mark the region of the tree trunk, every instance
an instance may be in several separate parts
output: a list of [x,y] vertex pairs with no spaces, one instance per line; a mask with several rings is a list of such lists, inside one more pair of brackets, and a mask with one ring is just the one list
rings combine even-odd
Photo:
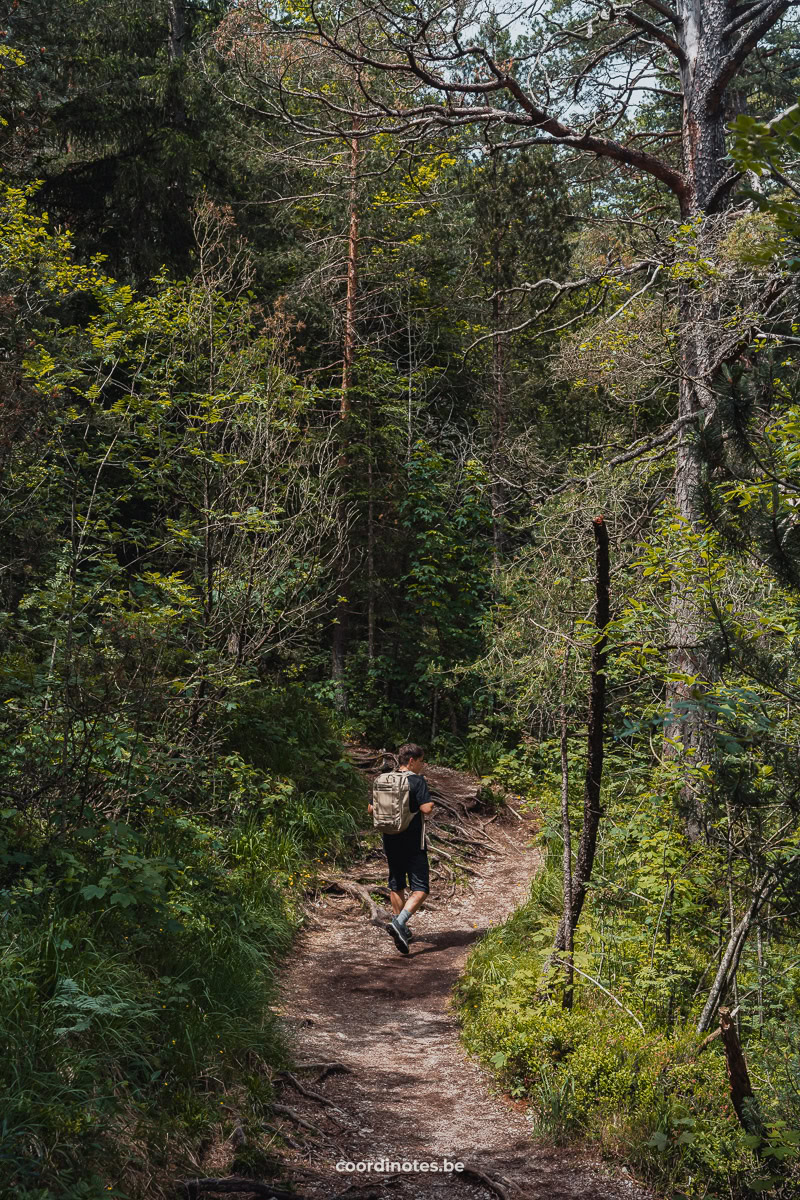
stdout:
[[724,32],[731,19],[728,0],[679,0],[678,11],[680,22],[676,32],[682,57],[679,63],[683,98],[682,119],[682,146],[684,175],[687,186],[680,199],[684,218],[705,215],[719,204],[718,185],[727,168],[726,162],[724,94],[726,85],[720,79],[720,67],[726,57],[730,35]]
[[185,0],[168,0],[168,13],[169,27],[168,50],[170,61],[174,62],[185,56],[187,38]]
[[591,678],[587,746],[587,764],[584,787],[583,823],[577,856],[572,874],[570,926],[562,916],[555,940],[555,949],[564,953],[570,940],[574,938],[591,877],[602,810],[601,801],[601,787],[604,753],[604,731],[606,694],[607,630],[610,613],[610,575],[608,530],[602,516],[597,516],[593,523],[596,551],[596,584],[595,617],[597,636],[592,649]]
[[373,430],[372,396],[368,402],[367,486],[368,490],[367,538],[367,582],[368,594],[367,633],[367,654],[369,666],[373,666],[376,652],[375,645],[376,619],[376,576],[375,559],[376,541],[375,518]]
[[737,925],[732,929],[727,946],[697,1025],[697,1033],[707,1032],[715,1008],[738,965],[743,945],[752,922],[757,915],[762,905],[771,895],[777,885],[771,870],[763,875],[756,885],[755,890],[747,910]]
[[[675,741],[697,762],[702,743],[702,713],[699,706],[702,692],[702,681],[709,676],[703,646],[694,580],[684,577],[678,563],[672,583],[669,630],[669,673],[689,678],[674,679],[668,684],[667,697],[671,715],[665,728],[673,751]],[[678,517],[690,534],[698,530],[701,514],[702,465],[699,446],[697,421],[689,421],[681,427],[676,454],[674,497]],[[694,334],[692,304],[688,285],[684,285],[680,302],[681,346],[678,418],[700,418],[701,410],[696,385],[698,366],[697,340]],[[686,834],[690,841],[699,840],[703,830],[703,812],[701,800],[690,784],[681,793],[681,805]]]
[[719,1011],[720,1031],[725,1053],[726,1068],[730,1086],[731,1101],[740,1123],[748,1134],[763,1134],[764,1128],[749,1076],[748,1070],[732,1015],[729,1009],[721,1007]]
[[[340,407],[340,421],[346,422],[351,412],[351,393],[356,346],[356,302],[357,298],[359,233],[358,188],[359,145],[355,132],[350,141],[350,185],[347,278],[343,340],[343,362]],[[349,608],[349,587],[347,577],[342,573],[339,583],[339,596],[336,607],[332,641],[332,678],[334,686],[334,705],[338,712],[347,713],[348,703],[345,677]],[[343,477],[348,469],[345,436],[343,426],[343,440],[340,465]]]
[[569,813],[569,773],[568,750],[568,728],[566,702],[566,690],[568,677],[569,643],[565,643],[561,685],[560,712],[561,733],[560,739],[561,777],[561,811],[563,850],[562,870],[563,892],[563,917],[565,936],[564,956],[565,960],[565,988],[563,1000],[563,1007],[571,1010],[573,1002],[573,984],[574,978],[572,957],[574,948],[572,910],[572,881],[571,836]]
[[762,922],[759,914],[756,926],[757,962],[758,971],[757,994],[757,1001],[759,1029],[763,1031],[764,1019],[764,993],[763,989],[764,969],[763,945],[762,930]]
[[356,308],[358,273],[359,225],[358,192],[359,142],[355,135],[351,138],[349,171],[350,179],[347,277],[343,347],[343,364],[340,415],[344,419],[350,412],[350,393],[356,346]]
[[503,309],[500,291],[502,282],[501,275],[499,217],[495,215],[494,258],[494,295],[492,305],[493,335],[492,342],[492,473],[491,496],[495,568],[506,543],[504,518],[506,498],[504,486],[500,480],[502,451],[506,425],[505,368],[505,347],[502,333]]
[[[680,70],[683,98],[682,121],[682,156],[686,188],[679,197],[684,220],[702,219],[722,206],[727,193],[719,187],[726,170],[724,87],[718,86],[720,66],[728,49],[728,36],[724,31],[731,17],[725,0],[680,0],[676,36],[682,55]],[[706,297],[686,283],[680,297],[680,365],[678,419],[695,418],[682,425],[677,446],[674,499],[678,516],[690,533],[698,530],[701,521],[703,464],[699,436],[700,424],[712,416],[714,402],[707,331],[709,326]],[[702,708],[702,696],[711,674],[693,583],[677,573],[673,581],[670,609],[670,673],[690,677],[670,682],[667,697],[673,718],[666,725],[667,736],[680,742],[695,766],[710,761],[711,739]],[[681,804],[687,838],[694,842],[702,836],[705,824],[702,797],[697,786],[688,786],[682,791]],[[697,239],[703,239],[702,223],[697,228]]]
[[[187,43],[186,0],[168,0],[168,56],[170,63],[174,65],[180,63],[186,55]],[[179,82],[181,73],[177,71],[177,77],[170,80],[171,97],[169,103],[173,123],[177,126],[186,124],[186,111],[180,91]]]

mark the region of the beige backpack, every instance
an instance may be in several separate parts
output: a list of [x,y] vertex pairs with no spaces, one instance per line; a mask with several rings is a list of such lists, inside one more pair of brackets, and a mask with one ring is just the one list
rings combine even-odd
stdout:
[[411,811],[408,777],[408,772],[396,771],[389,771],[378,776],[374,781],[372,802],[374,827],[383,833],[392,834],[403,832],[409,825],[414,815]]

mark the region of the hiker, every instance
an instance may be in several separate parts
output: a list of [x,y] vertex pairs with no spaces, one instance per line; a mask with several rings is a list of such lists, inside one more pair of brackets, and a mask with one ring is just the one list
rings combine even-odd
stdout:
[[[398,770],[382,773],[373,784],[373,801],[368,807],[376,827],[382,831],[389,872],[388,883],[393,916],[386,928],[400,953],[407,955],[413,935],[407,923],[412,915],[421,908],[429,892],[429,870],[424,818],[433,811],[433,803],[427,783],[422,773],[425,757],[424,747],[414,744],[406,744],[397,752]],[[405,898],[406,878],[411,895]]]

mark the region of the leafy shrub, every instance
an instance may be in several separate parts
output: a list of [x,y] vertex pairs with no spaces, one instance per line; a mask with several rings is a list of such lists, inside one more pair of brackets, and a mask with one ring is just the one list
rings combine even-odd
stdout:
[[[364,786],[345,762],[320,710],[293,691],[253,694],[218,761],[194,764],[198,774],[185,801],[160,767],[159,746],[141,748],[141,764],[150,763],[147,803],[128,806],[128,820],[105,818],[86,803],[40,813],[9,808],[2,812],[0,874],[4,950],[0,958],[0,1025],[6,1050],[0,1063],[0,1089],[6,1098],[0,1142],[4,1195],[94,1197],[120,1186],[126,1195],[136,1195],[136,1177],[125,1157],[144,1143],[157,1179],[179,1168],[181,1158],[214,1130],[232,1102],[245,1120],[269,1098],[271,1072],[288,1059],[271,1012],[275,972],[299,922],[299,894],[312,878],[317,861],[346,851]],[[257,740],[258,722],[273,717],[278,728],[273,742]],[[294,742],[282,744],[278,714],[296,730]],[[165,1128],[171,1128],[169,1156],[158,1155]],[[260,766],[242,756],[250,745]],[[294,776],[278,774],[272,764],[292,770]]]
[[771,1071],[773,1088],[759,1092],[770,1133],[762,1143],[744,1133],[728,1100],[728,1083],[719,1042],[698,1054],[698,1038],[691,1027],[667,1033],[654,1026],[643,1030],[599,991],[577,981],[575,1007],[570,1011],[539,992],[543,954],[551,944],[561,904],[556,865],[552,857],[533,881],[529,898],[504,925],[490,931],[474,949],[457,991],[465,1045],[496,1070],[502,1086],[513,1096],[532,1101],[536,1130],[558,1141],[571,1136],[591,1137],[610,1152],[622,1156],[666,1194],[700,1197],[749,1195],[749,1189],[782,1184],[798,1154],[800,1113],[796,1084],[800,1071],[795,1043],[779,1045],[769,1031],[747,1044],[754,1078]]

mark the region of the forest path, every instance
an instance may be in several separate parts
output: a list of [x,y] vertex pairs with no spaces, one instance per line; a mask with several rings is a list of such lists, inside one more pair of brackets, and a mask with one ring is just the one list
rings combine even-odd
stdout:
[[[408,957],[399,954],[385,929],[370,923],[358,901],[342,893],[325,895],[315,907],[282,980],[279,1011],[302,1063],[341,1063],[348,1072],[297,1071],[301,1085],[325,1098],[325,1105],[287,1084],[280,1098],[295,1113],[282,1124],[291,1138],[309,1138],[297,1115],[316,1127],[316,1134],[283,1159],[300,1193],[326,1200],[346,1192],[354,1200],[446,1200],[488,1200],[505,1192],[508,1200],[645,1200],[648,1193],[619,1170],[614,1176],[589,1152],[579,1147],[557,1148],[533,1140],[525,1105],[499,1095],[491,1075],[464,1052],[451,996],[473,942],[508,916],[524,898],[538,865],[538,852],[530,845],[536,822],[528,815],[516,816],[507,809],[486,829],[495,850],[470,861],[480,873],[446,899],[451,888],[433,880],[430,908],[412,918],[414,938]],[[476,778],[429,764],[424,770],[432,789],[465,814],[460,823],[467,836],[481,837],[489,814],[475,812]],[[501,1186],[491,1190],[474,1174],[394,1173],[389,1179],[377,1173],[340,1173],[336,1162],[437,1161],[463,1162]],[[348,872],[350,878],[374,879],[385,875],[382,855],[374,851]],[[438,804],[431,829],[449,815]]]

